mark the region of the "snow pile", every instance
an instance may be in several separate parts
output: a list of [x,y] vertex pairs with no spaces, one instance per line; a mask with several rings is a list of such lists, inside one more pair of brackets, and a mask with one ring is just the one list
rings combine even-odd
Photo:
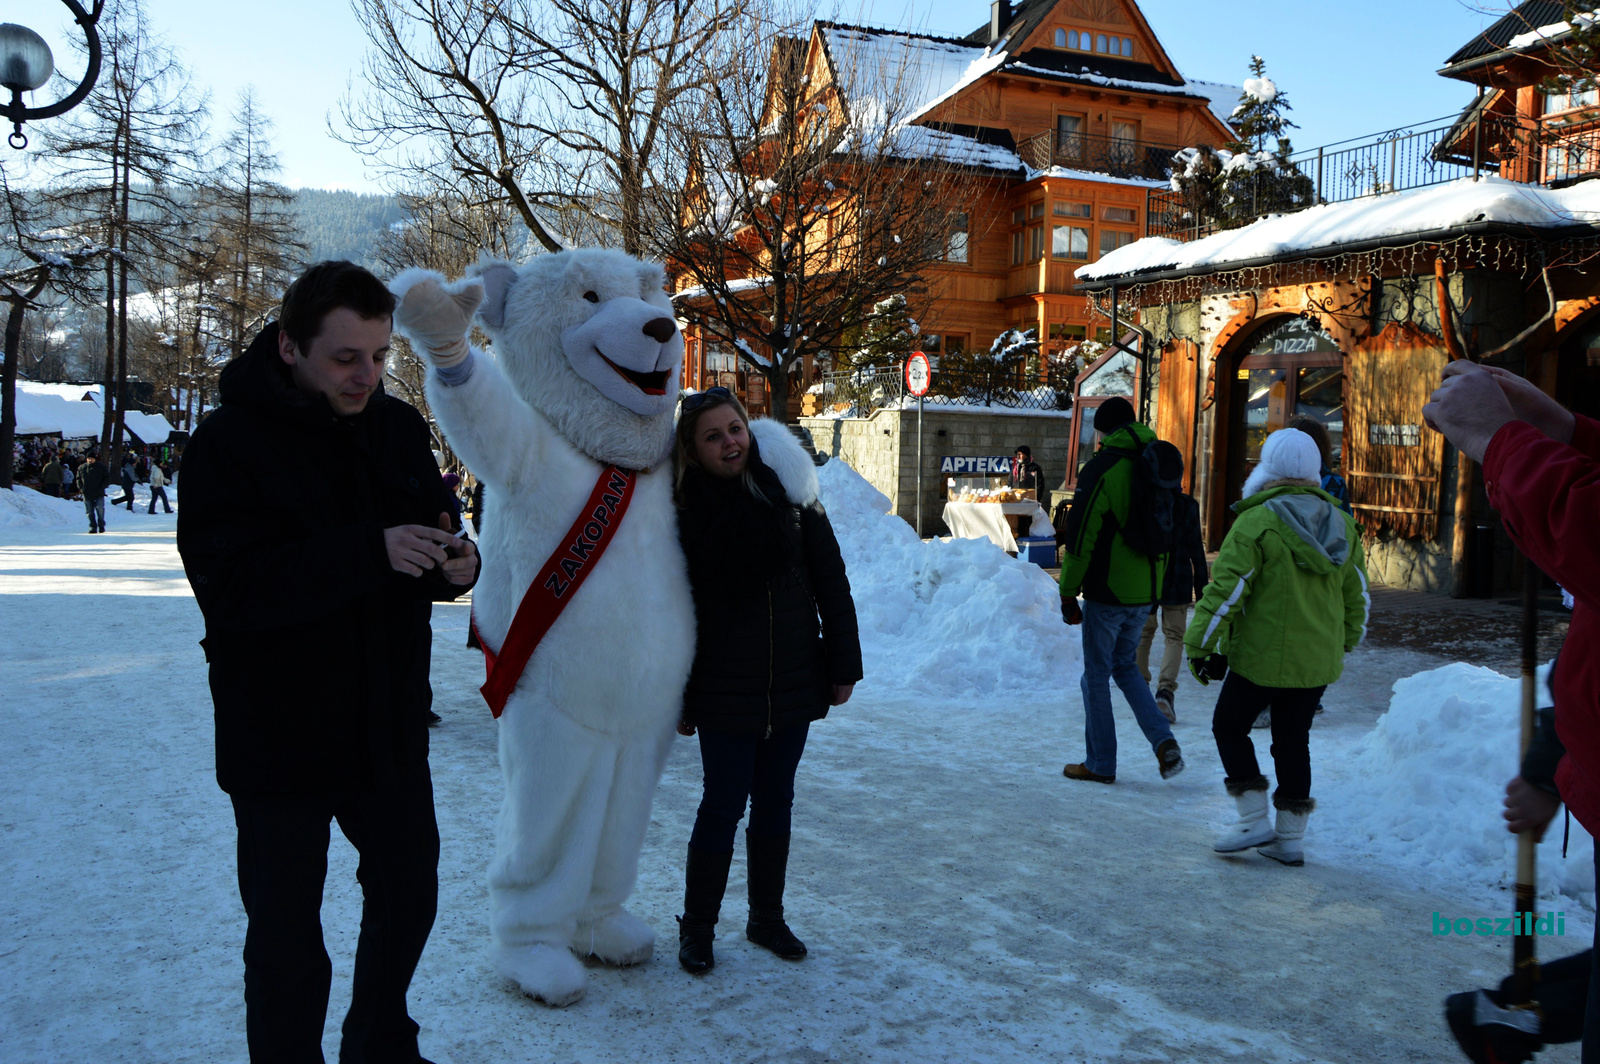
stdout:
[[1075,271],[1079,282],[1130,276],[1146,272],[1228,266],[1233,263],[1325,248],[1330,249],[1362,241],[1404,236],[1481,222],[1519,224],[1539,228],[1557,228],[1579,224],[1600,225],[1600,181],[1585,182],[1558,190],[1486,176],[1476,182],[1469,178],[1426,188],[1313,207],[1287,214],[1270,216],[1245,226],[1186,243],[1163,237],[1150,237],[1131,243]]
[[15,529],[34,529],[66,527],[83,523],[86,519],[82,505],[50,497],[19,484],[10,491],[0,490],[0,528]]
[[1075,689],[1082,658],[1078,630],[1061,622],[1058,589],[1040,567],[1012,558],[989,541],[960,539],[921,541],[907,522],[887,513],[890,501],[841,460],[832,460],[818,470],[823,499],[843,553],[856,606],[868,685],[875,698],[906,696],[978,710],[978,701],[1002,695],[1031,699],[1045,689]]
[[[1507,831],[1501,816],[1505,783],[1517,774],[1520,727],[1521,681],[1479,666],[1455,663],[1396,681],[1388,712],[1345,755],[1325,767],[1317,762],[1319,810],[1311,823],[1321,845],[1352,846],[1386,864],[1426,871],[1443,881],[1510,887],[1516,881],[1516,838]],[[1541,898],[1565,897],[1592,910],[1594,905],[1593,839],[1574,819],[1566,859],[1561,858],[1563,823],[1559,813],[1539,847],[1538,882]],[[1539,671],[1539,690],[1546,691],[1547,666]]]

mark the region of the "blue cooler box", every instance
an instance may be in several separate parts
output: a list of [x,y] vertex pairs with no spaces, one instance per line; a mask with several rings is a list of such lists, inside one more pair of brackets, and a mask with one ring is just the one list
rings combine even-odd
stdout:
[[1047,568],[1052,568],[1057,564],[1056,545],[1053,535],[1043,537],[1018,537],[1016,541],[1018,545],[1018,557],[1022,560]]

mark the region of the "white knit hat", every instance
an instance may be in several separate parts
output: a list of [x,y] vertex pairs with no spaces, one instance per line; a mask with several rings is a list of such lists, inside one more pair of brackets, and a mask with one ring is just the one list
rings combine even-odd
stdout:
[[1250,474],[1242,490],[1242,497],[1247,498],[1259,492],[1266,483],[1283,480],[1301,480],[1320,483],[1321,456],[1317,444],[1308,434],[1296,429],[1282,429],[1271,434],[1263,445],[1260,462]]

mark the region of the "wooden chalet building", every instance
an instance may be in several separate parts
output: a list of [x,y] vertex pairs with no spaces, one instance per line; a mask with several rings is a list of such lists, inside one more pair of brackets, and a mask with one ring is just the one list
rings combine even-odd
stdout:
[[[1511,580],[1513,555],[1483,492],[1480,474],[1422,422],[1421,409],[1451,358],[1474,357],[1524,375],[1576,411],[1600,417],[1600,187],[1599,110],[1594,92],[1546,94],[1538,84],[1554,72],[1548,53],[1562,38],[1561,3],[1529,0],[1461,48],[1439,73],[1477,87],[1477,98],[1450,127],[1420,133],[1386,134],[1336,160],[1315,152],[1296,158],[1302,172],[1315,177],[1321,204],[1221,232],[1145,240],[1077,271],[1079,292],[1140,307],[1141,361],[1153,426],[1186,454],[1190,490],[1200,499],[1208,546],[1217,548],[1266,435],[1299,413],[1327,426],[1363,528],[1373,582],[1432,591],[1486,594]],[[1366,186],[1336,191],[1335,173],[1367,173]]]
[[[922,278],[932,302],[919,324],[922,349],[936,357],[952,350],[985,348],[1006,329],[1034,329],[1046,355],[1064,354],[1086,339],[1110,339],[1110,321],[1092,316],[1089,299],[1073,290],[1074,268],[1146,236],[1148,192],[1165,187],[1173,153],[1188,145],[1220,146],[1233,138],[1226,119],[1239,97],[1239,87],[1187,79],[1175,66],[1134,0],[1034,0],[1016,6],[996,0],[985,23],[964,38],[946,38],[818,21],[800,47],[822,97],[838,69],[865,54],[907,66],[918,95],[909,122],[940,131],[942,144],[966,142],[989,177],[978,200],[956,218],[941,262],[928,266]],[[714,342],[689,325],[682,385],[696,390],[721,383],[737,391],[754,413],[770,412],[763,383],[732,344]],[[789,417],[801,414],[801,394],[820,368],[809,363],[790,393]]]

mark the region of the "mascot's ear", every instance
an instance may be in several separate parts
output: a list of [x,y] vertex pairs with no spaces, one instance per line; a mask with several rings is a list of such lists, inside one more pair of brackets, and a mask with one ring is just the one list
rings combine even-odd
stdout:
[[478,310],[477,318],[487,327],[497,329],[504,326],[506,304],[509,290],[517,279],[517,270],[508,264],[496,262],[486,265],[477,276],[485,290],[485,298]]

